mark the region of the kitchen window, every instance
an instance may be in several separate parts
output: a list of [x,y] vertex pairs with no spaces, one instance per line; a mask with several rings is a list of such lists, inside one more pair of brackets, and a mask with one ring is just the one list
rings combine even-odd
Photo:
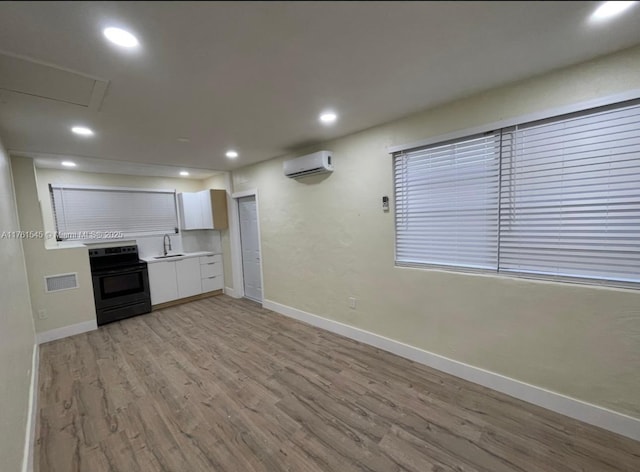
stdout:
[[634,285],[640,282],[640,100],[627,102],[502,129],[484,134],[395,153],[394,162],[396,201],[396,264],[403,266],[433,266],[494,271],[507,274],[563,280],[588,281],[617,285]]
[[177,226],[176,190],[137,189],[113,187],[97,187],[50,184],[50,191],[56,228],[60,239],[76,240],[100,238],[101,235],[118,234],[125,236],[139,236],[170,233],[176,232]]

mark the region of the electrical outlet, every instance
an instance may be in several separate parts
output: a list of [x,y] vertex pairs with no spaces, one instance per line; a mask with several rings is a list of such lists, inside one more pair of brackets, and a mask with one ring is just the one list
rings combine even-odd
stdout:
[[43,320],[47,319],[48,317],[47,313],[45,309],[39,309],[38,312],[38,319]]
[[357,299],[353,297],[349,297],[348,299],[349,303],[349,307],[352,309],[356,309]]

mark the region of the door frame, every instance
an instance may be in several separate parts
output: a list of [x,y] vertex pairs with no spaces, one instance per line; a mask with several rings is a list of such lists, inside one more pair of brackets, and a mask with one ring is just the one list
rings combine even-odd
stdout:
[[263,257],[260,218],[260,208],[257,188],[232,193],[231,198],[232,200],[230,216],[230,234],[231,256],[234,293],[235,298],[242,298],[245,296],[244,285],[244,273],[242,265],[242,251],[240,235],[239,199],[245,197],[254,196],[256,203],[257,228],[260,256],[260,268],[261,288],[262,298],[259,303],[263,304],[265,297],[265,293],[263,267]]

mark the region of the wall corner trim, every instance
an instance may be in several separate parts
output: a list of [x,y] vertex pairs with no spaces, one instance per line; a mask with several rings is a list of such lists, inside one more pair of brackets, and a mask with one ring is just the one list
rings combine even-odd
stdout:
[[97,322],[93,320],[83,322],[39,333],[36,334],[37,344],[41,344],[79,334],[97,329]]
[[640,442],[640,419],[636,418],[539,387],[432,353],[374,333],[272,301],[264,299],[263,307],[283,315],[392,353],[446,373],[483,386],[561,414],[633,439]]
[[32,472],[34,469],[34,454],[36,435],[38,403],[39,367],[39,344],[34,344],[32,355],[31,379],[30,384],[29,399],[23,458],[22,472]]
[[233,288],[224,286],[224,294],[229,296],[233,298],[241,298],[235,291]]

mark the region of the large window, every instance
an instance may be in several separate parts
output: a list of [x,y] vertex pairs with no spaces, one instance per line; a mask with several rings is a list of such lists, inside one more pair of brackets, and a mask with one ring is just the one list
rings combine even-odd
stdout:
[[65,185],[50,185],[56,228],[62,239],[88,239],[87,233],[104,234],[120,233],[126,236],[159,234],[175,232],[178,225],[175,194],[175,190],[158,190],[100,187],[88,187]]
[[499,130],[486,134],[401,152],[394,154],[396,201],[396,260],[399,265],[432,265],[482,269],[540,277],[584,280],[589,279],[623,284],[640,282],[640,100]]
[[396,205],[396,260],[407,263],[423,263],[491,269],[496,269],[498,242],[499,156],[500,150],[500,133],[490,133],[400,154],[395,157]]

